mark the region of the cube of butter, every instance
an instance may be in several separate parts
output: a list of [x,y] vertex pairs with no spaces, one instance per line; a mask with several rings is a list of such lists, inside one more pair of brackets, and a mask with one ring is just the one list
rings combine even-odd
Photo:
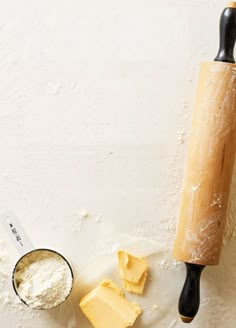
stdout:
[[118,260],[119,272],[124,284],[125,289],[130,292],[138,294],[142,294],[145,286],[147,275],[148,267],[146,259],[136,257],[124,251],[119,251],[118,254]]
[[141,308],[137,305],[128,301],[124,296],[123,292],[110,280],[104,280],[100,285],[85,296],[84,296],[80,302],[80,307],[83,312],[95,328],[124,328],[131,327],[134,323],[137,318],[142,312]]

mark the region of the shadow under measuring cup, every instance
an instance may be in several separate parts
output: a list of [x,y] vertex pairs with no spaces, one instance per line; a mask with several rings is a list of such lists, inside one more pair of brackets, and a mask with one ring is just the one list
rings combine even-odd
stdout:
[[74,282],[74,277],[72,267],[65,257],[53,250],[44,248],[35,249],[29,238],[26,234],[21,224],[16,216],[13,212],[7,212],[0,215],[0,220],[15,245],[21,256],[14,267],[12,275],[12,282],[15,293],[24,304],[34,309],[44,310],[48,310],[56,307],[63,303],[69,296],[72,290]]

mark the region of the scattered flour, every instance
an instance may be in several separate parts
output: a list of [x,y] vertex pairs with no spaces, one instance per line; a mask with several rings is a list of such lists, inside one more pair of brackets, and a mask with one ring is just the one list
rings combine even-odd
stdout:
[[81,210],[80,212],[74,212],[73,215],[74,219],[73,228],[73,232],[76,232],[81,231],[82,226],[86,218],[87,219],[89,216],[89,212],[85,210]]
[[[82,210],[79,212],[74,212],[73,214],[74,220],[72,230],[73,228],[73,232],[77,232],[82,230],[83,227],[86,223],[86,219],[91,218],[93,218],[93,215],[87,211],[86,210]],[[102,215],[100,212],[95,218],[95,222],[98,224],[102,222]]]
[[48,309],[53,308],[62,303],[68,296],[71,290],[73,281],[70,269],[65,260],[59,255],[53,252],[45,250],[38,250],[24,256],[17,266],[15,274],[15,286],[20,297],[31,307],[37,309]]
[[81,219],[85,219],[88,218],[89,214],[89,212],[85,210],[82,210],[79,214],[81,218]]
[[210,207],[217,206],[220,208],[222,207],[223,195],[219,194],[214,193],[216,194],[214,194],[214,199],[212,201],[210,205]]
[[96,222],[99,223],[101,222],[102,216],[103,215],[99,214],[96,219]]
[[179,144],[183,144],[185,140],[185,133],[183,129],[179,130],[177,132],[177,139],[179,143]]

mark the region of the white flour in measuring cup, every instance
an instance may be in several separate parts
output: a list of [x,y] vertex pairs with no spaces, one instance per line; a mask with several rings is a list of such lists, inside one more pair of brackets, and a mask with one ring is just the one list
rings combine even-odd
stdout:
[[49,309],[55,307],[64,301],[70,293],[73,283],[73,275],[65,259],[57,253],[47,250],[37,250],[25,255],[18,263],[15,268],[14,285],[17,293],[24,302],[31,307],[37,309]]

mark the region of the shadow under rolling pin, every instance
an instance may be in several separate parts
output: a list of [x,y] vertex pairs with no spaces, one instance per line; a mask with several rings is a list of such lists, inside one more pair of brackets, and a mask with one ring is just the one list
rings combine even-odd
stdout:
[[236,68],[234,56],[234,50],[236,38],[236,2],[231,2],[225,7],[220,20],[220,47],[214,62],[202,64],[195,106],[188,158],[184,181],[179,218],[174,249],[174,257],[178,260],[185,262],[187,271],[186,278],[179,300],[179,311],[182,322],[191,323],[199,310],[200,300],[200,282],[201,274],[206,265],[218,265],[226,219],[226,214],[231,183],[236,148],[235,141],[236,137],[235,128],[236,109],[234,104],[236,103],[235,91],[236,85]]

